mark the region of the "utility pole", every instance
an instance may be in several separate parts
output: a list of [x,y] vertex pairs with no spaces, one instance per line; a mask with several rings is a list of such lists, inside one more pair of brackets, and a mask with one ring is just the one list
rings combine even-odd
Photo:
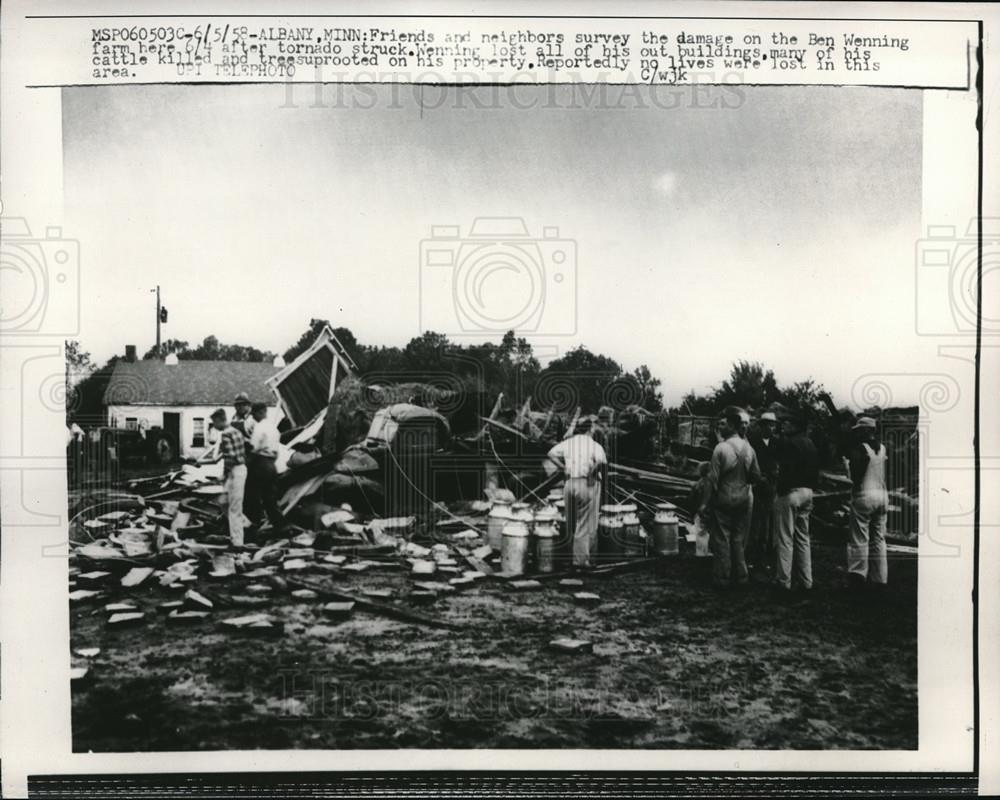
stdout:
[[161,347],[161,311],[160,290],[160,286],[156,285],[156,352],[158,357],[162,356]]
[[150,292],[156,292],[156,347],[155,352],[158,357],[162,356],[161,333],[161,324],[167,322],[167,309],[161,305],[160,287],[158,284],[155,289],[151,289]]

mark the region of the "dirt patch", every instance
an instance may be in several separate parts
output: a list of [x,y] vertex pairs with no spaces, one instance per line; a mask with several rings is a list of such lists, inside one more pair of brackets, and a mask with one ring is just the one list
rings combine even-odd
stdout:
[[[87,607],[71,609],[72,648],[101,647],[86,681],[73,686],[73,749],[94,752],[280,748],[790,748],[913,749],[917,747],[916,560],[893,558],[886,597],[856,599],[842,587],[842,548],[814,547],[815,597],[809,607],[791,608],[776,604],[764,585],[721,594],[708,589],[703,563],[683,558],[646,571],[585,581],[604,601],[597,608],[581,608],[555,586],[518,595],[491,581],[443,598],[424,611],[464,625],[460,632],[415,626],[359,611],[340,624],[322,616],[320,604],[278,595],[265,610],[286,625],[282,638],[256,639],[216,631],[213,620],[243,612],[217,610],[211,620],[188,627],[169,627],[155,605],[165,599],[159,589],[131,594],[150,620],[138,629],[108,630],[103,615]],[[390,588],[403,603],[411,579],[402,573],[373,571],[337,584],[345,589]],[[554,654],[545,645],[561,635],[593,641],[593,654]],[[196,587],[222,596],[240,593],[246,578]]]

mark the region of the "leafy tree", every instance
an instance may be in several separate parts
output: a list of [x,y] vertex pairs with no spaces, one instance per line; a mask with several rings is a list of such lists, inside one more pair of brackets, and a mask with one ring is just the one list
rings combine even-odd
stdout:
[[714,399],[717,406],[736,405],[748,408],[760,409],[777,399],[779,392],[773,372],[767,369],[759,362],[748,362],[742,360],[733,364],[729,378],[716,390]]
[[632,375],[637,383],[642,400],[637,404],[649,411],[656,412],[663,410],[663,397],[660,388],[662,384],[661,380],[652,376],[651,372],[647,365],[643,364],[633,371]]
[[187,357],[191,357],[186,355],[191,350],[187,341],[175,339],[167,339],[162,344],[159,353],[155,345],[151,346],[142,357],[145,360],[162,357],[161,353],[164,355],[170,353],[178,354],[178,358]]
[[64,344],[65,362],[65,411],[67,424],[73,421],[81,402],[82,395],[78,388],[95,372],[96,366],[92,361],[91,355],[88,351],[84,351],[79,341],[75,340],[66,340]]
[[456,352],[445,335],[428,331],[410,341],[403,350],[403,358],[409,369],[417,371],[440,371],[444,365],[446,355]]
[[759,411],[776,404],[788,410],[804,413],[808,416],[828,416],[837,410],[823,385],[811,378],[783,387],[779,386],[773,372],[758,362],[741,361],[733,364],[729,378],[718,387],[705,394],[698,394],[693,389],[683,397],[680,406],[670,411],[685,415],[708,416],[714,415],[727,405],[737,405]]
[[[508,407],[517,407],[532,395],[534,410],[554,409],[571,414],[579,403],[591,414],[605,404],[620,409],[636,403],[651,411],[662,410],[661,382],[653,377],[646,364],[627,374],[615,359],[579,347],[542,369],[529,341],[512,331],[506,332],[499,342],[480,342],[462,345],[450,341],[446,335],[428,330],[401,347],[370,346],[359,343],[347,328],[333,328],[334,332],[356,362],[360,378],[383,383],[428,383],[440,389],[462,390],[468,402],[476,401],[482,406],[481,413],[486,413],[498,395],[503,392]],[[287,362],[306,349],[329,322],[323,319],[312,319],[307,329],[284,355]]]
[[785,406],[794,410],[811,414],[822,413],[819,409],[827,410],[824,399],[829,396],[822,384],[815,382],[811,377],[780,390],[778,400]]
[[624,392],[615,392],[615,383],[623,374],[622,366],[612,358],[588,350],[583,344],[561,357],[553,360],[541,372],[535,385],[539,407],[554,406],[557,411],[573,413],[578,405],[586,413],[595,413],[604,405],[626,405],[630,404],[614,402],[623,394],[629,394],[637,398],[637,392],[627,384]]
[[[169,339],[164,342],[161,350],[164,355],[171,353],[175,354],[181,360],[235,361],[259,362],[273,360],[274,354],[269,351],[264,351],[251,346],[221,343],[215,335],[208,335],[196,348],[191,348],[188,342],[183,340]],[[142,356],[144,360],[159,357],[155,345]]]

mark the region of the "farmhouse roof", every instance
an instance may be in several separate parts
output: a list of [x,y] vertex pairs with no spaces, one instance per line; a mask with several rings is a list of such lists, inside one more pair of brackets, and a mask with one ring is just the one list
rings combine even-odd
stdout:
[[237,393],[246,392],[252,402],[264,402],[274,406],[278,400],[265,382],[281,369],[268,362],[252,362],[181,360],[171,366],[156,358],[133,362],[120,361],[116,364],[104,395],[105,405],[202,405],[231,406]]

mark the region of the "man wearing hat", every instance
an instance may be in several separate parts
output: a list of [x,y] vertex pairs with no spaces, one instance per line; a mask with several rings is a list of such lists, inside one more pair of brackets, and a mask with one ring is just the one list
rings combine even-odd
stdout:
[[592,437],[594,419],[585,416],[578,421],[572,436],[558,443],[549,452],[544,465],[547,475],[561,469],[565,477],[564,494],[566,521],[566,529],[572,543],[573,565],[575,569],[588,569],[597,543],[598,511],[601,497],[602,477],[607,465],[606,452]]
[[225,410],[220,408],[211,415],[212,426],[219,432],[218,448],[214,458],[201,459],[198,463],[216,463],[222,459],[224,465],[223,469],[224,489],[228,497],[228,525],[231,542],[234,547],[242,547],[244,543],[243,507],[244,491],[247,477],[246,454],[246,445],[242,434],[228,422]]
[[776,548],[775,584],[782,599],[789,599],[793,588],[806,593],[812,588],[810,525],[814,491],[818,484],[819,474],[819,457],[815,446],[807,434],[803,419],[789,415],[782,423],[783,437],[778,453],[776,492],[773,507]]
[[761,414],[755,430],[750,432],[747,438],[756,455],[762,476],[761,482],[754,487],[754,502],[750,533],[747,541],[746,552],[747,559],[751,566],[755,568],[755,574],[766,574],[772,567],[774,549],[772,515],[778,469],[778,453],[779,440],[776,434],[778,423],[776,415],[769,411]]
[[236,413],[231,426],[236,429],[244,438],[248,443],[252,435],[255,422],[251,414],[252,405],[249,397],[246,392],[239,392],[234,401],[234,405]]
[[698,512],[702,519],[707,520],[710,532],[710,547],[713,557],[712,567],[713,581],[717,588],[724,588],[732,582],[741,585],[748,583],[748,572],[745,560],[744,550],[752,516],[753,500],[752,486],[760,482],[761,474],[756,455],[752,447],[739,433],[743,425],[742,409],[729,405],[720,415],[717,428],[722,440],[714,449],[710,462],[705,494]]
[[850,528],[847,556],[848,575],[854,586],[869,584],[881,587],[887,584],[887,554],[885,538],[888,497],[885,472],[887,456],[885,445],[878,440],[876,420],[867,416],[861,416],[853,427],[857,443],[846,460],[853,487],[850,518]]

